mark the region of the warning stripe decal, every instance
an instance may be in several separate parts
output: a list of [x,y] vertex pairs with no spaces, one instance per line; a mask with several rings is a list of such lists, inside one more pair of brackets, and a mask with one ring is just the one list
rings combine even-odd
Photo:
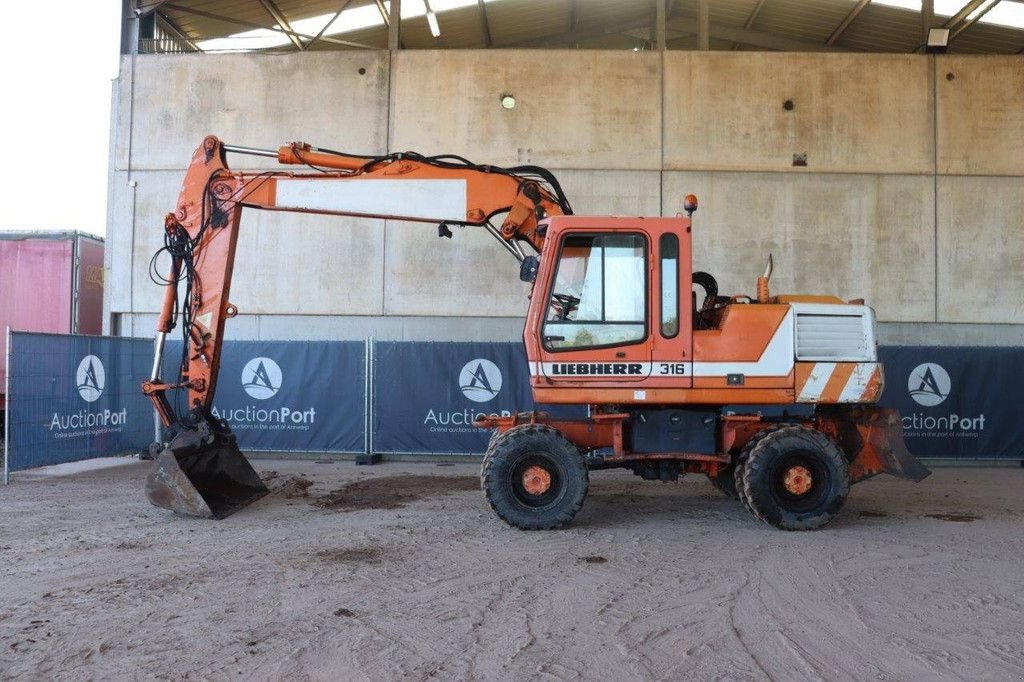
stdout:
[[[878,364],[873,362],[851,363],[841,363],[819,362],[812,365],[806,375],[801,378],[802,372],[798,372],[797,387],[797,403],[833,403],[872,402],[878,397],[874,394],[879,392],[881,376]],[[812,363],[800,363],[808,365]]]

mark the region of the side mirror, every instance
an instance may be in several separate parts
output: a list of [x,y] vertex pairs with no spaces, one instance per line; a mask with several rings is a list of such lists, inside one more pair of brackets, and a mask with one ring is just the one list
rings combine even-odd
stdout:
[[536,278],[539,266],[539,259],[535,256],[526,256],[521,263],[520,274],[520,281],[533,283]]

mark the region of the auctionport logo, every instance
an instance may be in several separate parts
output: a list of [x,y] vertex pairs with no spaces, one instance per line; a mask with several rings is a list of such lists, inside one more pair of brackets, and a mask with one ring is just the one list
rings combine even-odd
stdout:
[[250,360],[243,368],[241,379],[244,390],[250,397],[260,400],[269,399],[278,393],[282,384],[282,372],[280,367],[274,360],[264,357],[257,357]]
[[500,369],[490,360],[478,358],[466,363],[461,370],[459,377],[459,385],[464,396],[475,402],[486,402],[491,400],[499,394],[503,381]]
[[946,370],[941,366],[935,363],[923,363],[912,370],[908,379],[908,391],[913,400],[922,406],[933,407],[938,405],[945,401],[951,391],[951,380]]
[[[75,412],[54,412],[50,421],[49,429],[57,439],[67,439],[121,431],[127,422],[127,408],[92,411],[88,408],[82,408]],[[92,403],[98,400],[104,392],[106,381],[105,369],[101,360],[96,355],[87,355],[79,363],[75,377],[75,386],[80,397],[87,403]]]
[[79,394],[83,400],[90,403],[95,401],[102,395],[105,385],[105,371],[101,360],[96,355],[88,355],[81,360],[76,373],[76,384]]

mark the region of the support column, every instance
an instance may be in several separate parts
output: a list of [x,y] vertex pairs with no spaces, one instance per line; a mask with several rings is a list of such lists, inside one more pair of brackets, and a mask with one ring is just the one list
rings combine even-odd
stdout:
[[401,43],[400,27],[401,21],[401,0],[391,0],[390,11],[390,19],[388,27],[388,50],[399,50]]
[[655,0],[656,7],[655,20],[655,49],[663,52],[666,48],[666,31],[667,9],[666,7],[668,0]]
[[929,31],[933,26],[934,22],[934,0],[922,0],[922,9],[921,13],[922,29],[921,45],[923,50],[928,41]]
[[709,0],[699,0],[698,11],[698,49],[704,51],[710,50],[710,25]]
[[122,0],[121,54],[137,54],[139,43],[139,17],[136,13],[133,0]]

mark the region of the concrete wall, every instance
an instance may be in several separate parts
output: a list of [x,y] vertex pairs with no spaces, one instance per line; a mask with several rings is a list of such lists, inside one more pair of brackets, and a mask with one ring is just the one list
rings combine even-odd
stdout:
[[[545,165],[557,173],[578,213],[634,215],[675,214],[689,191],[702,199],[694,229],[694,267],[716,274],[725,293],[751,292],[769,251],[776,259],[773,291],[864,297],[878,310],[883,343],[1024,343],[1024,102],[1024,71],[1020,58],[724,52],[531,51],[324,52],[294,55],[154,55],[124,58],[115,91],[108,247],[108,309],[115,332],[148,335],[159,303],[159,289],[149,281],[146,265],[162,239],[163,214],[174,206],[178,185],[195,145],[211,131],[231,143],[270,148],[294,139],[359,153],[409,150],[457,153],[483,163]],[[244,218],[232,301],[242,310],[228,332],[234,338],[319,338],[516,339],[521,333],[527,290],[517,279],[518,266],[481,230],[457,230],[453,240],[438,240],[432,225],[252,212]],[[515,110],[499,106],[505,93],[516,96]],[[253,158],[251,168],[267,167],[265,160]]]

